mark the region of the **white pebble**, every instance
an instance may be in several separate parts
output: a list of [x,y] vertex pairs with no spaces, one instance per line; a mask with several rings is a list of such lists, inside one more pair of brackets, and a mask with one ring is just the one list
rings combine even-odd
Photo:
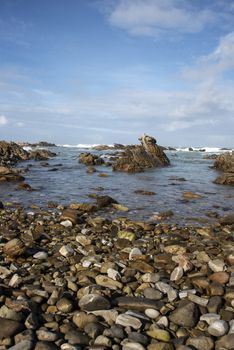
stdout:
[[65,221],[61,221],[60,224],[61,225],[65,227],[72,227],[73,224],[72,223],[70,220],[63,220]]
[[145,315],[152,319],[155,319],[160,315],[159,311],[158,311],[154,309],[149,308],[145,310]]
[[74,252],[73,248],[64,245],[64,246],[61,247],[59,251],[62,256],[66,257],[70,256],[74,254]]
[[218,321],[214,321],[208,328],[208,333],[214,336],[219,337],[224,335],[228,332],[229,328],[228,323],[226,321],[222,320],[216,320]]
[[217,314],[213,313],[205,313],[207,314],[203,314],[200,318],[200,321],[204,321],[208,323],[207,324],[211,325],[214,321],[220,320],[221,316]]
[[38,252],[37,253],[33,255],[33,258],[41,260],[44,260],[48,258],[48,254],[46,252],[42,251]]
[[176,281],[180,279],[183,275],[183,268],[179,266],[175,268],[172,272],[170,276],[170,280],[172,281]]
[[225,264],[223,260],[219,259],[213,259],[215,260],[210,260],[208,263],[209,268],[214,272],[220,272],[225,270]]

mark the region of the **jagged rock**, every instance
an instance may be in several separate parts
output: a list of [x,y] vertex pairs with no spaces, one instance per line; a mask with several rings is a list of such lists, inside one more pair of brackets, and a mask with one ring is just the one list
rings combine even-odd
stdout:
[[220,170],[224,172],[225,173],[221,175],[213,182],[217,184],[234,185],[234,152],[231,153],[225,153],[218,156],[214,163],[214,168],[218,170]]
[[169,165],[170,162],[166,155],[163,151],[161,147],[156,144],[156,140],[152,137],[144,135],[139,139],[142,145],[127,146],[121,154],[113,164],[113,171],[137,172],[141,172],[145,170],[144,169],[157,167]]
[[27,160],[28,158],[28,152],[23,149],[22,147],[17,144],[13,142],[0,141],[0,165],[7,166],[16,164],[18,161]]
[[0,166],[0,182],[9,181],[23,181],[24,179],[25,178],[21,175],[20,175],[19,171],[16,170],[9,167],[4,166]]
[[38,161],[43,161],[47,160],[52,157],[55,157],[56,155],[56,153],[50,151],[45,149],[42,149],[38,150],[34,150],[29,152],[29,159],[32,159]]
[[79,157],[79,163],[80,163],[91,166],[97,165],[101,165],[104,164],[104,161],[100,156],[92,154],[88,152],[89,153],[81,153]]

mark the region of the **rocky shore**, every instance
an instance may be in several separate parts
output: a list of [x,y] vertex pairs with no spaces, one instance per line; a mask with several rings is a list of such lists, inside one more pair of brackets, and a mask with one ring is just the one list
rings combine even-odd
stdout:
[[210,350],[233,349],[234,339],[234,263],[233,244],[234,214],[219,219],[212,225],[200,228],[191,226],[181,227],[177,224],[139,222],[121,218],[110,220],[86,211],[84,207],[81,212],[74,204],[67,208],[59,206],[52,212],[39,210],[27,212],[20,208],[13,210],[0,203],[0,259],[0,349],[25,350],[81,349],[148,350]]
[[234,152],[230,153],[227,153],[220,155],[215,159],[214,166],[215,169],[222,171],[222,175],[219,176],[215,181],[216,184],[233,185],[234,185]]

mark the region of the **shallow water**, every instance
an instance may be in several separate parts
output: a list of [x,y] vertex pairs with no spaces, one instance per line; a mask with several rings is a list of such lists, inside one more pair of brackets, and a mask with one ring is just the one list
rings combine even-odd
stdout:
[[[85,150],[75,148],[63,147],[58,147],[53,150],[59,155],[48,161],[49,166],[42,166],[40,162],[29,161],[21,163],[18,167],[25,168],[31,164],[30,170],[25,173],[26,182],[35,190],[31,192],[19,190],[17,184],[0,184],[0,200],[4,202],[19,203],[28,208],[32,203],[43,207],[47,207],[48,200],[67,205],[73,202],[90,202],[95,201],[88,197],[89,193],[106,194],[114,198],[120,203],[126,206],[130,209],[129,213],[117,213],[121,216],[128,216],[137,220],[141,219],[150,220],[152,216],[160,212],[172,210],[175,215],[169,220],[183,223],[192,222],[194,218],[205,218],[211,220],[207,217],[206,212],[214,211],[221,215],[234,210],[234,188],[230,186],[217,185],[212,182],[219,174],[216,170],[210,168],[214,160],[203,160],[204,152],[167,151],[167,154],[171,162],[171,167],[154,169],[138,174],[131,174],[112,172],[112,168],[104,166],[97,167],[98,172],[93,174],[86,174],[86,167],[78,162],[79,153]],[[186,201],[182,200],[184,191],[191,191],[203,195],[201,199]],[[149,196],[133,193],[139,189],[156,192],[156,195]],[[107,173],[109,177],[98,177],[99,172]],[[111,154],[111,151],[103,152],[95,152],[99,154]],[[97,191],[98,187],[102,187],[103,191]],[[182,177],[187,181],[180,181]],[[57,171],[52,171],[55,167]]]

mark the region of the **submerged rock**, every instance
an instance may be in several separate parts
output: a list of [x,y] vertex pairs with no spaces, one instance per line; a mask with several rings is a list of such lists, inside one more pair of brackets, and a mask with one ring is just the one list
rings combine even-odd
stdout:
[[86,153],[81,153],[79,156],[79,163],[86,164],[84,165],[92,166],[103,165],[105,163],[103,159],[99,156],[88,152]]
[[121,154],[113,164],[113,170],[116,171],[133,172],[131,173],[137,172],[141,172],[148,168],[151,168],[170,165],[169,159],[163,151],[161,147],[156,144],[156,140],[152,137],[148,136],[144,134],[140,139],[141,145],[127,146]]

